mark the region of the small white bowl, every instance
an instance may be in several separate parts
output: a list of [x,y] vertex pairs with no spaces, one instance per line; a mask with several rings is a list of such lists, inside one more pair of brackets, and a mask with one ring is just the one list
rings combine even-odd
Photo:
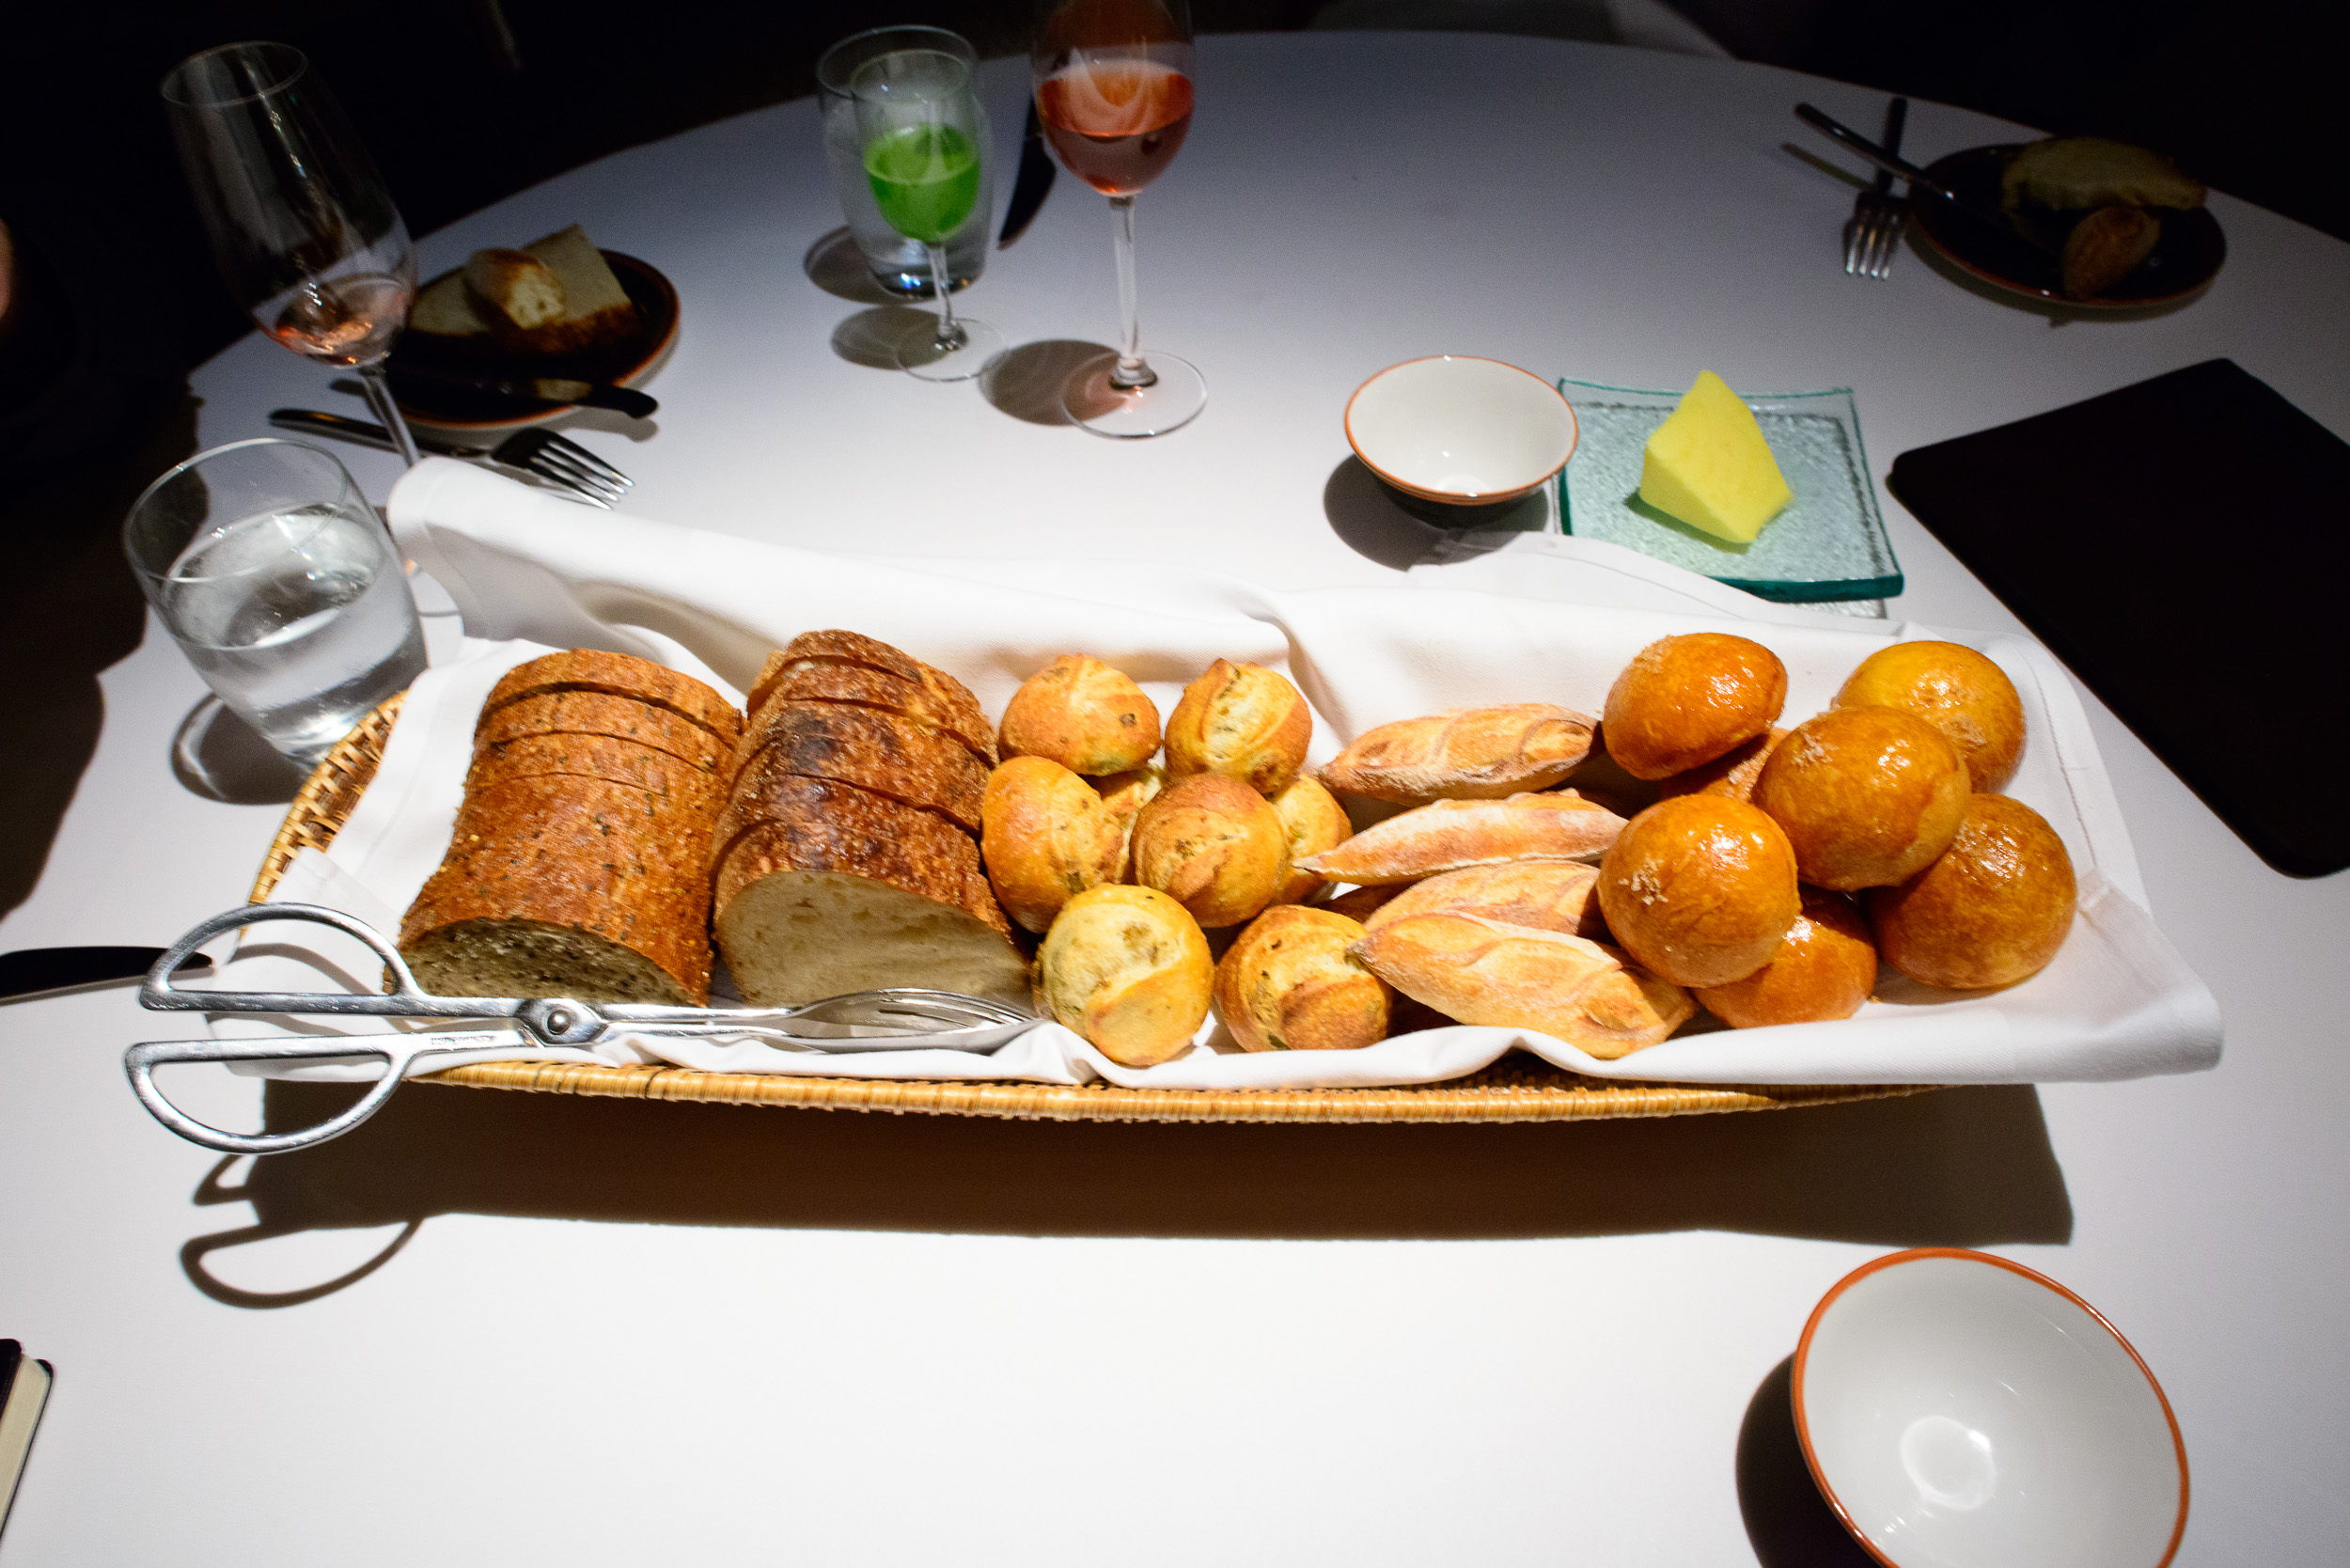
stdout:
[[2034,1271],[1996,1256],[1955,1248],[1920,1248],[1875,1260],[1848,1276],[1824,1297],[1806,1326],[1794,1362],[1792,1393],[1799,1440],[1824,1497],[1864,1548],[1891,1568],[2159,1568],[2172,1560],[2185,1529],[2188,1497],[2186,1457],[2176,1421],[2155,1378],[2125,1340],[2081,1298]]
[[1344,417],[1347,437],[1357,457],[1381,479],[1410,495],[1439,503],[1482,507],[1513,501],[1532,492],[1561,470],[1575,449],[1578,429],[1574,412],[1554,385],[1524,369],[1492,359],[1446,355],[1408,361],[1386,368],[1364,383],[1350,399]]

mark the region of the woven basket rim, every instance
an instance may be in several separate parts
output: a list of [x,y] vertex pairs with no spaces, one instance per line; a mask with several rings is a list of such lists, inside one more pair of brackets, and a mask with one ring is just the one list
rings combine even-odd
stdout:
[[[1128,1088],[1106,1084],[1078,1086],[968,1080],[887,1080],[702,1072],[684,1068],[531,1062],[479,1063],[446,1070],[417,1081],[540,1092],[1033,1120],[1250,1122],[1492,1122],[1639,1118],[1771,1109],[1910,1095],[1940,1085],[1704,1085],[1635,1082],[1580,1076],[1514,1051],[1477,1074],[1424,1085],[1362,1089],[1228,1090]],[[295,795],[259,869],[249,902],[266,902],[295,855],[303,848],[327,849],[375,776],[405,693],[385,699],[331,749]]]

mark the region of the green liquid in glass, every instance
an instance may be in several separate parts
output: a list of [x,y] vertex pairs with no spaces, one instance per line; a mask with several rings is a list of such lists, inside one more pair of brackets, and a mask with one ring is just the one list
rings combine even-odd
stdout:
[[940,243],[967,218],[978,199],[980,174],[978,151],[968,137],[951,127],[910,126],[883,134],[865,149],[864,163],[881,213],[900,233],[927,244]]

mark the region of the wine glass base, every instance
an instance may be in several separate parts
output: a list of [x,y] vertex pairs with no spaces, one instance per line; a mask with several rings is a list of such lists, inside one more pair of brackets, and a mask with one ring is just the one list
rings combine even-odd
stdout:
[[1122,390],[1111,382],[1119,357],[1107,353],[1080,367],[1064,386],[1063,406],[1073,422],[1090,432],[1113,439],[1139,439],[1167,433],[1190,422],[1203,410],[1207,394],[1203,376],[1189,361],[1147,351],[1142,355],[1157,378],[1151,385]]
[[949,349],[938,346],[935,321],[928,321],[898,342],[896,355],[899,366],[916,378],[932,382],[953,382],[975,378],[1006,348],[1002,333],[981,321],[959,318],[957,324],[962,330],[963,342]]

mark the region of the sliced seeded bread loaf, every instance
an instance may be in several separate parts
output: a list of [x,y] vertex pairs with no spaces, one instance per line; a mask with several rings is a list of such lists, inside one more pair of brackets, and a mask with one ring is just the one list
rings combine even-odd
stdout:
[[757,715],[786,679],[825,666],[847,670],[871,670],[922,689],[923,708],[902,707],[909,716],[931,718],[971,743],[992,767],[996,759],[993,726],[968,689],[951,676],[876,639],[840,629],[805,633],[768,658],[746,696],[746,711]]
[[476,751],[528,738],[558,734],[606,736],[629,740],[654,748],[720,778],[732,775],[734,748],[712,730],[667,709],[652,706],[636,698],[586,691],[548,691],[515,699],[482,714],[476,729]]
[[640,658],[593,650],[572,650],[542,656],[514,667],[494,687],[482,709],[486,719],[509,704],[539,694],[570,692],[595,693],[627,698],[677,713],[701,727],[730,746],[741,737],[742,716],[719,693],[702,682]]
[[677,798],[713,815],[724,805],[725,786],[716,772],[633,740],[596,734],[551,733],[527,736],[478,747],[469,776],[469,786],[526,777],[571,776],[639,788],[658,796]]
[[741,748],[743,760],[760,745],[760,733],[785,703],[817,702],[855,706],[891,713],[932,729],[968,749],[984,766],[993,767],[996,757],[994,738],[982,715],[975,722],[960,703],[943,698],[919,682],[869,667],[815,661],[800,661],[766,685],[762,701],[753,706]]
[[778,707],[772,700],[764,728],[756,733],[760,745],[733,781],[730,802],[717,828],[722,845],[757,817],[764,796],[776,780],[791,777],[827,779],[850,784],[938,813],[966,832],[977,832],[989,769],[974,754],[936,730],[898,714],[843,704],[785,701]]

